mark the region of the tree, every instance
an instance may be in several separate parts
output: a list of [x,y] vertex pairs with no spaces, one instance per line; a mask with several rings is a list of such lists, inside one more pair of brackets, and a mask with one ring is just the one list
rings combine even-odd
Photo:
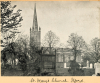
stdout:
[[74,60],[70,61],[70,69],[69,67],[68,71],[72,76],[84,76],[84,70],[80,69],[80,67],[78,63]]
[[[22,63],[20,65],[24,64],[25,66],[26,64],[26,63],[29,59],[28,60],[29,56],[29,42],[28,38],[29,38],[27,35],[23,36],[25,35],[21,35],[17,37],[19,38],[15,40],[17,41],[9,43],[1,52],[2,54],[1,53],[1,58],[4,63],[4,67],[5,66],[7,61],[9,60],[10,62],[9,66],[10,65],[13,67],[15,67],[16,59],[20,62],[18,63]],[[25,67],[24,68],[25,70]]]
[[4,46],[8,45],[10,42],[11,44],[10,40],[11,42],[10,38],[11,39],[13,40],[17,33],[18,33],[20,32],[16,29],[19,27],[21,27],[21,21],[23,20],[20,12],[22,10],[18,9],[17,12],[14,12],[14,9],[16,6],[17,5],[11,6],[11,2],[9,1],[2,1],[1,4],[1,35],[3,36],[2,43],[4,43]]
[[99,61],[97,60],[100,59],[100,39],[96,37],[97,38],[95,38],[91,40],[92,52],[92,56],[95,60],[95,62]]
[[[17,47],[19,55],[18,57],[19,57],[20,64],[22,68],[23,71],[26,71],[23,73],[28,74],[29,73],[33,74],[34,73],[32,72],[36,73],[38,72],[34,72],[35,70],[39,69],[40,65],[40,56],[38,52],[38,51],[34,45],[31,47],[30,44],[29,37],[26,35],[19,35],[17,40],[16,41],[17,45],[18,49]],[[33,43],[35,42],[33,41],[32,41]]]
[[48,31],[48,34],[47,32],[44,38],[43,45],[50,48],[50,54],[51,52],[52,47],[55,47],[59,41],[59,39],[55,34],[54,32],[50,31]]
[[16,42],[18,46],[17,45],[19,52],[18,50],[19,53],[22,52],[26,54],[29,54],[30,46],[29,42],[30,44],[29,40],[29,37],[26,35],[19,35],[15,42]]
[[[11,42],[13,43],[8,44],[1,52],[1,59],[2,59],[4,63],[4,67],[9,59],[11,60],[9,61],[13,63],[10,65],[14,65],[16,56],[17,55],[16,46],[17,48],[17,43]],[[13,62],[14,60],[14,64]]]
[[76,61],[76,57],[78,52],[81,51],[85,46],[86,48],[86,44],[82,37],[83,36],[78,36],[77,34],[73,33],[71,33],[70,37],[69,35],[69,40],[67,41],[69,45],[73,51],[74,57],[75,62]]
[[[27,62],[29,59],[29,42],[28,38],[30,38],[26,35],[19,35],[15,42],[10,43],[8,46],[7,48],[6,46],[7,51],[11,52],[9,55],[11,56],[9,57],[13,59],[12,60],[13,64],[10,65],[16,66],[15,65],[16,62],[15,59],[19,60],[18,61],[18,63],[24,74],[25,74],[25,73],[27,69]],[[13,58],[11,54],[11,53],[13,54]],[[7,54],[6,57],[8,56]],[[9,49],[9,50],[8,51],[8,49]],[[4,53],[5,53],[5,52],[4,51]],[[7,58],[6,59],[7,61]]]

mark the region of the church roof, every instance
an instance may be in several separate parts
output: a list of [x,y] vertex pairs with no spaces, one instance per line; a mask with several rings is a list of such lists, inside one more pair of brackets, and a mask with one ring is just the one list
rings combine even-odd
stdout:
[[55,54],[55,48],[52,47],[51,49],[51,53],[50,51],[50,47],[42,47],[42,54]]

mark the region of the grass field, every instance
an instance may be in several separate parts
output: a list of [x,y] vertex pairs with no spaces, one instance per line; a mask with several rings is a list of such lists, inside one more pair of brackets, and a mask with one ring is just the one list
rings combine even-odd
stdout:
[[[15,69],[11,68],[12,69],[7,69],[1,68],[1,76],[24,76],[24,74],[22,70]],[[59,76],[70,76],[72,75],[68,72],[68,68],[57,68],[56,71],[56,75]],[[83,69],[84,71],[84,76],[93,76],[91,75],[95,74],[95,70],[93,69]],[[34,73],[33,75],[31,71],[30,75],[33,76],[34,76]]]
[[[57,68],[56,71],[57,75],[64,76],[70,76],[72,75],[68,72],[68,68]],[[95,74],[95,69],[83,69],[84,71],[84,75],[82,76],[93,76],[91,75]],[[79,71],[78,74],[81,74]]]
[[23,72],[21,70],[11,69],[1,69],[1,76],[23,76]]

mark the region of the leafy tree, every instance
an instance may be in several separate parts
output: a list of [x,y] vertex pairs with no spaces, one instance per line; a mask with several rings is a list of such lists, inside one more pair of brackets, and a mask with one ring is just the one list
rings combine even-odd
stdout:
[[76,60],[77,54],[80,50],[84,49],[85,46],[86,48],[86,44],[82,37],[83,36],[78,36],[77,34],[73,33],[69,36],[69,40],[67,41],[69,45],[73,51],[74,57],[75,62]]
[[43,44],[45,47],[49,47],[50,49],[50,54],[51,52],[52,47],[55,47],[59,41],[59,39],[54,32],[50,31],[48,31],[45,36],[44,39]]
[[3,37],[2,42],[4,45],[5,46],[12,42],[17,33],[19,33],[18,29],[16,28],[21,27],[21,21],[23,20],[20,12],[22,10],[18,9],[17,12],[14,12],[14,9],[16,6],[17,5],[11,6],[11,2],[9,1],[2,1],[1,4],[1,34]]
[[23,71],[26,71],[27,67],[27,63],[29,60],[29,56],[30,58],[29,54],[30,50],[29,43],[29,37],[26,35],[21,35],[23,34],[19,35],[15,42],[17,43],[17,46],[16,46],[18,54],[17,56],[20,64]]
[[[10,60],[11,58],[12,65],[16,65],[14,64],[15,63],[15,58],[17,58],[16,54],[17,56],[17,51],[16,50],[17,44],[13,42],[9,44],[1,51],[1,59],[2,59],[4,63],[4,67],[5,66],[9,58]],[[13,64],[13,60],[14,62]]]
[[24,35],[20,35],[16,41],[9,44],[2,50],[2,60],[4,61],[4,65],[6,68],[6,64],[9,59],[11,63],[12,60],[12,64],[9,64],[13,67],[15,67],[15,66],[16,61],[14,60],[18,59],[18,67],[19,65],[22,70],[24,74],[26,74],[27,68],[27,63],[29,60],[29,50],[30,52],[29,45],[29,40],[28,39],[29,37],[25,35],[24,37]]
[[[35,70],[39,70],[40,64],[39,66],[40,62],[40,57],[39,52],[36,48],[36,46],[32,45],[34,46],[30,46],[30,44],[29,37],[26,35],[19,35],[17,40],[16,41],[16,42],[18,46],[16,47],[18,47],[17,50],[18,48],[19,58],[20,64],[22,68],[23,72],[24,70],[24,75],[27,75],[29,72],[32,76],[33,75],[36,73],[36,74],[40,72]],[[33,42],[34,44],[34,41]]]

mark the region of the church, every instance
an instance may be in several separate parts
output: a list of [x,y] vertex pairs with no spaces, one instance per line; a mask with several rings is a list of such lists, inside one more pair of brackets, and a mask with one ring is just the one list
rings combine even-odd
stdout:
[[30,46],[34,46],[38,48],[39,50],[41,47],[41,29],[42,28],[38,27],[37,14],[36,9],[36,5],[35,3],[34,10],[33,23],[32,27],[30,29]]
[[[49,47],[42,47],[43,49],[42,50],[42,54],[46,55],[45,54],[51,55],[55,55],[56,57],[56,61],[55,59],[56,63],[56,67],[59,66],[63,67],[64,69],[64,65],[65,63],[65,68],[69,66],[69,61],[74,59],[73,53],[71,49],[67,48],[56,48],[58,49],[53,48],[52,51],[53,53],[50,54],[48,51],[49,51]],[[34,9],[33,24],[31,28],[30,29],[30,46],[34,46],[38,48],[39,49],[41,49],[41,29],[38,25],[37,14],[36,9],[36,5],[35,3]],[[81,54],[80,52],[76,59],[77,62],[80,63],[82,58],[81,55]],[[55,52],[56,49],[56,54]]]

